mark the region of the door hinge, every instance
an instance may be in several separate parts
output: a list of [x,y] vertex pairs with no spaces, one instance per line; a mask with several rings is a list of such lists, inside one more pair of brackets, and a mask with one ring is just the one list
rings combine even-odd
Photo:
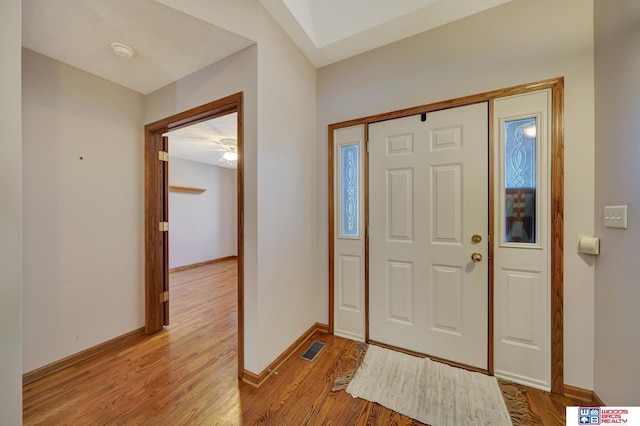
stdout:
[[160,301],[163,303],[169,301],[169,291],[162,291],[164,292],[160,293]]
[[169,226],[168,222],[164,221],[163,222],[159,222],[159,231],[162,232],[166,232],[169,230]]
[[169,156],[168,152],[164,151],[160,151],[159,150],[158,155],[160,161],[168,162],[169,160]]

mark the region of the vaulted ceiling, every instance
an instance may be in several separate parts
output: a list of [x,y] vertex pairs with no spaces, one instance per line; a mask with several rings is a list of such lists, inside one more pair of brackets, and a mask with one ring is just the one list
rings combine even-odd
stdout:
[[280,25],[317,68],[437,27],[511,1],[506,0],[328,0],[258,0]]

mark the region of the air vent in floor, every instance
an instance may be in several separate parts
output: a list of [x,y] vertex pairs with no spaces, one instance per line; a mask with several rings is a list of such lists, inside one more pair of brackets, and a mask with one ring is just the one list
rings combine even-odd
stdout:
[[310,362],[314,361],[317,356],[320,352],[325,346],[325,343],[322,342],[314,341],[306,351],[299,357]]

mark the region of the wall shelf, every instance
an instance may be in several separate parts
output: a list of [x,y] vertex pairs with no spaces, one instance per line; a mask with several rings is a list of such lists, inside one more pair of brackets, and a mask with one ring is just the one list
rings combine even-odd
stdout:
[[194,194],[198,194],[202,193],[207,190],[206,189],[190,187],[176,186],[169,186],[169,191],[172,192],[189,193]]

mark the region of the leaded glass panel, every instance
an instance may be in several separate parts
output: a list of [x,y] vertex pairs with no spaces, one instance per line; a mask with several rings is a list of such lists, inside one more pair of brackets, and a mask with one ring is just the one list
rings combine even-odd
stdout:
[[340,233],[342,237],[359,237],[359,144],[341,145],[340,150],[341,178],[340,181],[341,187],[340,191],[341,195],[340,209],[341,221],[341,226]]
[[504,183],[505,197],[505,242],[536,243],[536,198],[537,176],[537,121],[535,117],[521,119],[504,122],[504,173],[505,179]]

